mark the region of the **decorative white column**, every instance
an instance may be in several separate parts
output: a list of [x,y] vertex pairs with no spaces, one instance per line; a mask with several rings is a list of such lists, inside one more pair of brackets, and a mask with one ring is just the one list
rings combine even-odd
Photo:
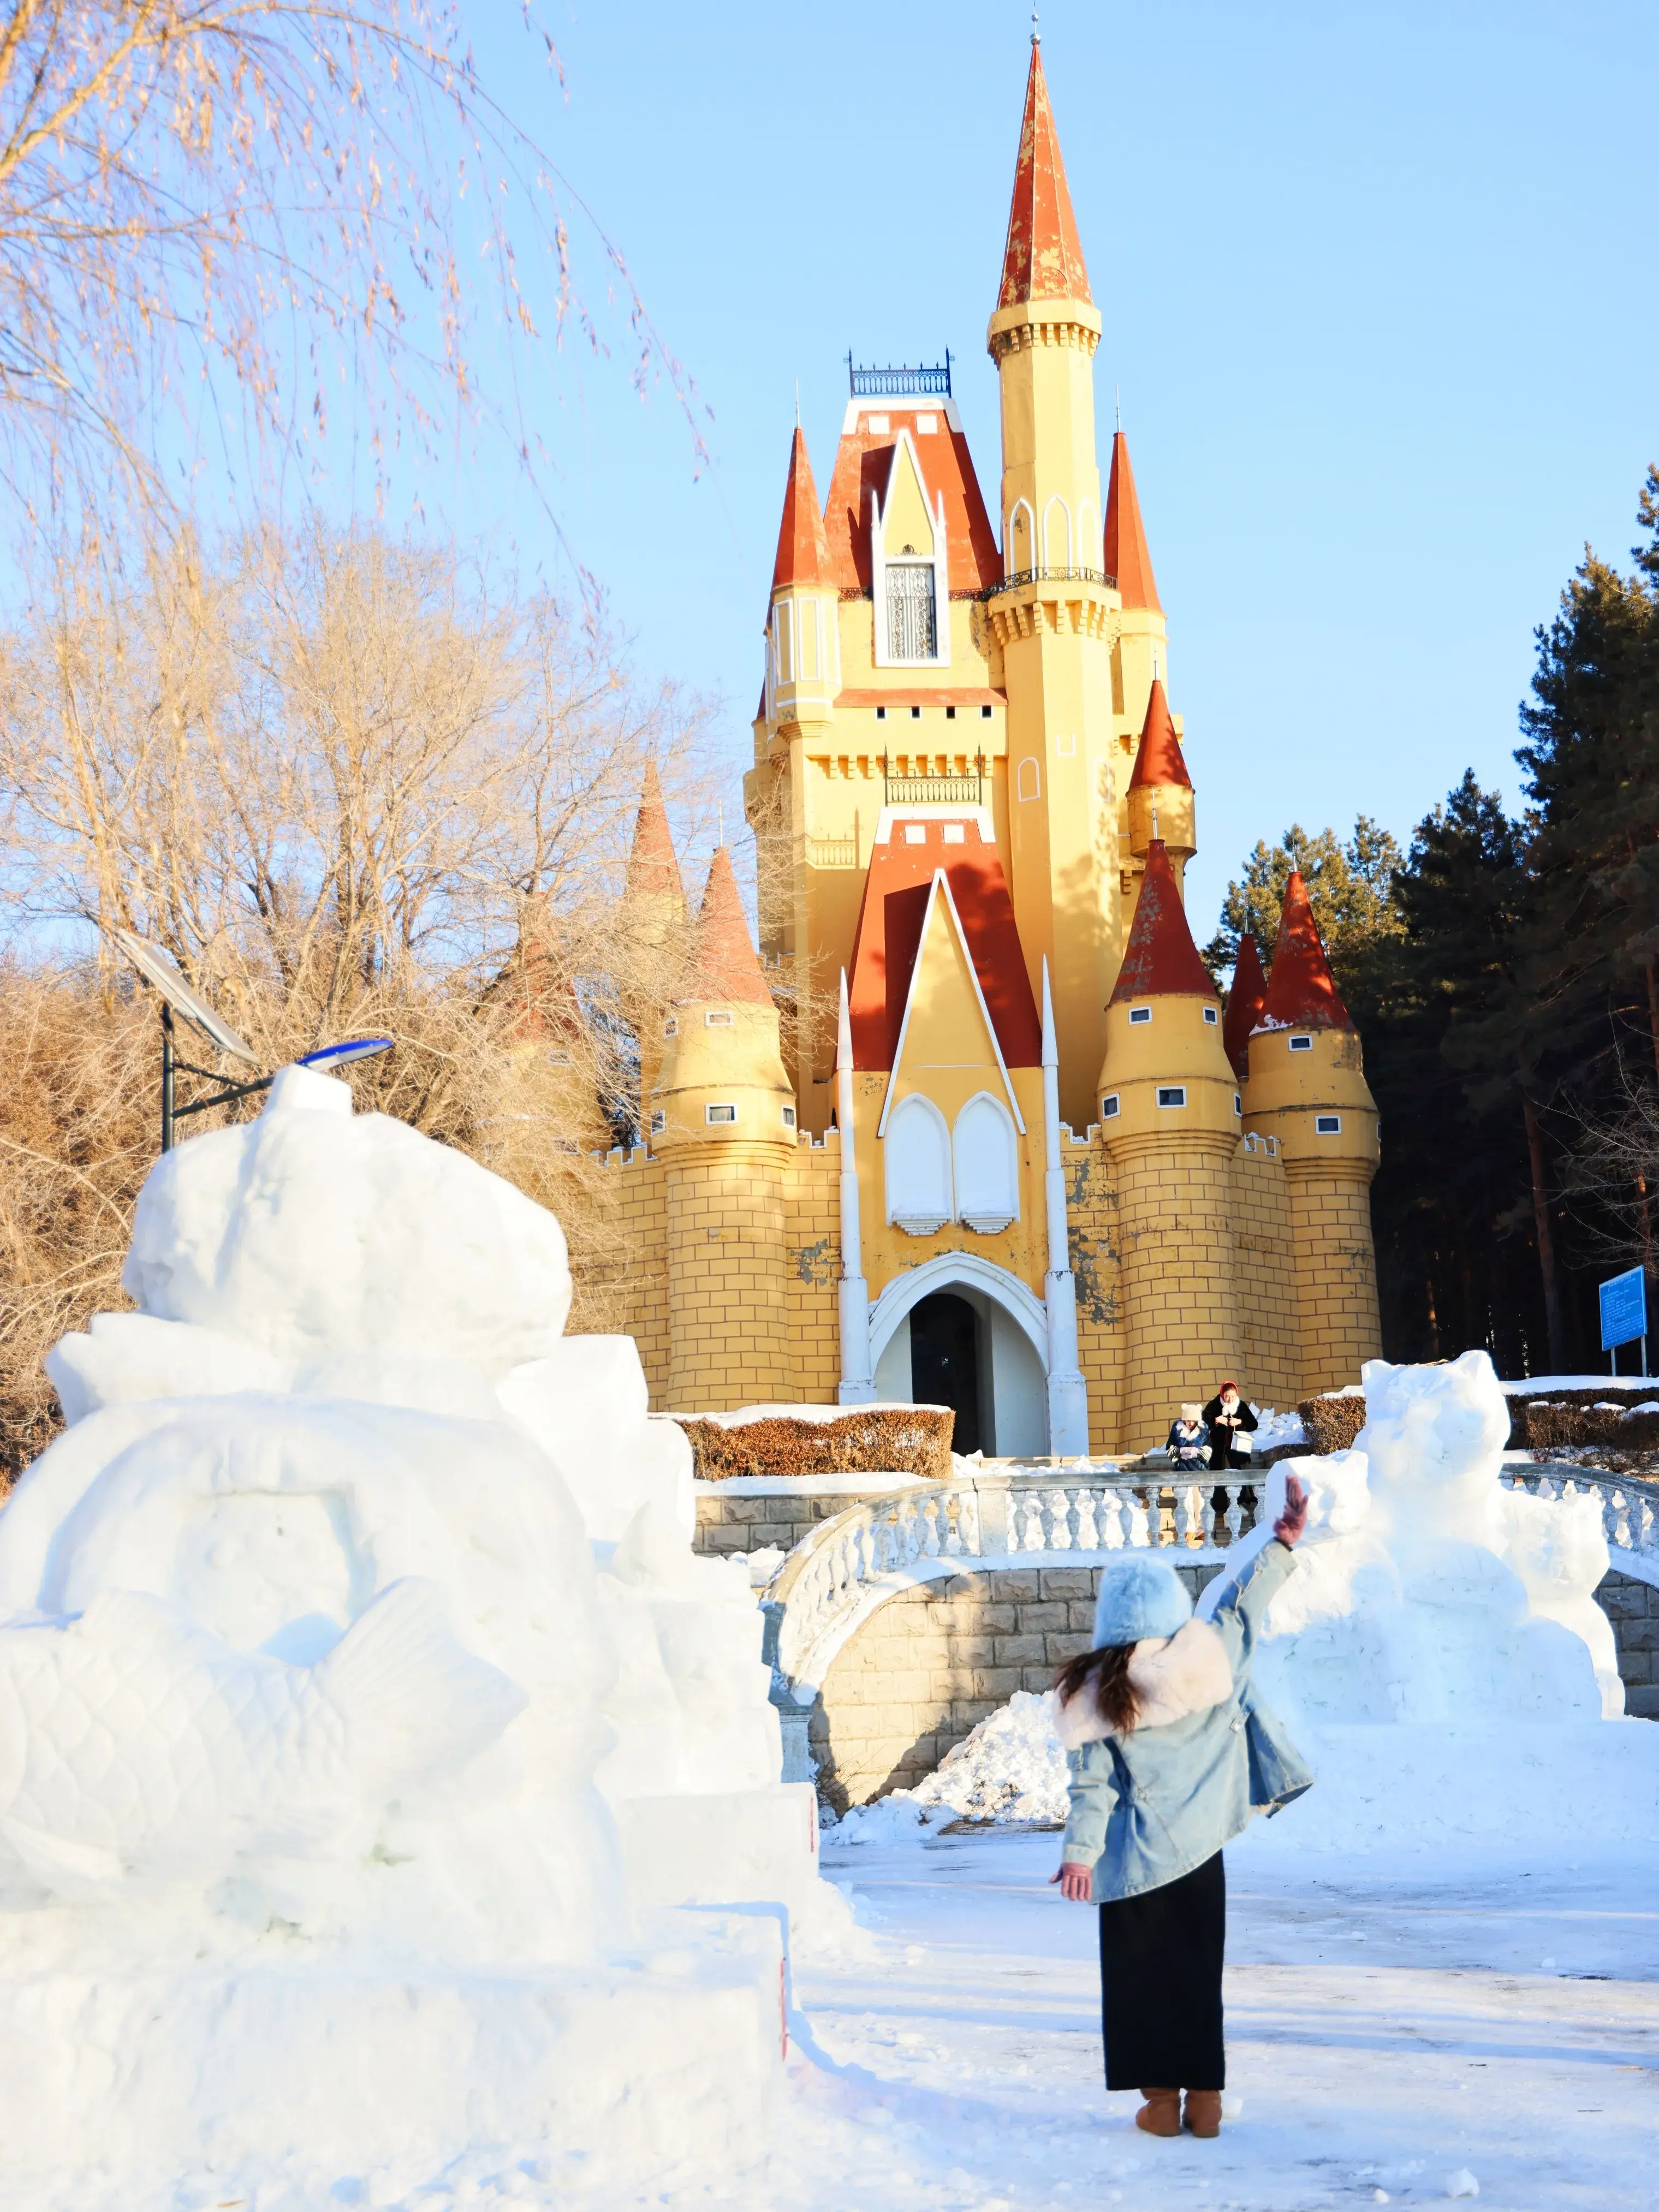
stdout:
[[877,1396],[870,1353],[867,1285],[862,1272],[860,1198],[854,1135],[853,1060],[848,981],[844,968],[841,975],[836,1074],[836,1114],[841,1155],[840,1197],[842,1275],[838,1285],[841,1377],[836,1395],[841,1404],[872,1403]]
[[1045,1177],[1048,1263],[1045,1283],[1048,1344],[1048,1396],[1050,1452],[1059,1456],[1087,1457],[1089,1450],[1087,1389],[1078,1363],[1075,1277],[1070,1270],[1064,1170],[1060,1144],[1058,1095],[1058,1052],[1047,960],[1042,963],[1042,1054],[1046,1158]]

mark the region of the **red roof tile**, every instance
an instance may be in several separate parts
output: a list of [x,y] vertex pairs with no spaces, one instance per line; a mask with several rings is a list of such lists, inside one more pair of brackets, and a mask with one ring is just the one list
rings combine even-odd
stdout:
[[[944,869],[1006,1066],[1041,1066],[1041,1027],[1024,959],[1007,884],[995,846],[979,842],[979,827],[970,820],[963,844],[944,844],[942,821],[929,818],[921,823],[897,823],[887,843],[875,845],[866,884],[848,976],[854,1066],[860,1070],[887,1070],[893,1065],[933,874]],[[918,826],[926,831],[924,842],[908,843],[902,831]]]
[[1104,530],[1103,564],[1106,573],[1115,577],[1124,607],[1163,611],[1157,589],[1125,435],[1120,429],[1114,436]]
[[1152,786],[1173,786],[1191,788],[1191,782],[1169,708],[1163,682],[1155,677],[1152,683],[1135,762],[1130,781],[1131,789]]
[[1164,841],[1154,839],[1149,843],[1145,870],[1119,975],[1111,999],[1113,1004],[1159,995],[1191,995],[1218,999],[1217,988],[1195,946]]
[[1093,304],[1051,110],[1038,42],[1034,37],[998,306],[1005,307],[1039,300],[1066,298]]
[[793,584],[828,585],[832,581],[829,553],[804,433],[798,425],[794,431],[772,584],[773,591]]
[[627,868],[627,890],[631,895],[671,893],[684,902],[684,889],[654,763],[647,762],[636,823]]
[[728,849],[721,846],[713,856],[697,924],[697,968],[694,989],[696,999],[770,1004],[770,996],[752,942],[733,875]]
[[1287,882],[1266,998],[1255,1026],[1270,1030],[1321,1027],[1351,1030],[1355,1026],[1337,990],[1317,929],[1304,878],[1293,870]]
[[1231,988],[1227,995],[1223,1025],[1223,1044],[1241,1080],[1248,1074],[1248,1040],[1259,1018],[1268,988],[1254,935],[1246,933],[1240,939]]
[[[929,501],[944,494],[949,585],[952,593],[985,590],[1000,578],[1003,565],[963,434],[951,428],[943,406],[917,403],[860,410],[854,428],[842,434],[837,451],[824,520],[832,580],[844,592],[869,593],[873,586],[869,536],[872,489],[884,501],[899,430],[911,429]],[[933,434],[915,434],[916,415],[933,414],[940,426]],[[870,411],[885,415],[890,428],[877,433],[867,427]]]

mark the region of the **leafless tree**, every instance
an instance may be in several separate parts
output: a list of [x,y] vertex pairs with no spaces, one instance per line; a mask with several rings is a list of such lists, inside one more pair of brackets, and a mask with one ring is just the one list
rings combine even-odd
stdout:
[[[481,402],[468,343],[481,302],[502,314],[512,343],[571,329],[602,345],[576,278],[572,238],[589,239],[630,328],[636,378],[665,371],[684,400],[687,386],[659,344],[623,262],[550,160],[491,97],[467,45],[459,0],[0,0],[0,465],[30,507],[102,508],[112,493],[137,493],[152,511],[189,507],[179,484],[218,437],[239,453],[239,471],[323,435],[333,409],[348,400],[380,463],[395,440],[430,441]],[[533,443],[511,399],[499,410],[519,451],[533,462]],[[525,33],[556,78],[559,63],[526,3]]]

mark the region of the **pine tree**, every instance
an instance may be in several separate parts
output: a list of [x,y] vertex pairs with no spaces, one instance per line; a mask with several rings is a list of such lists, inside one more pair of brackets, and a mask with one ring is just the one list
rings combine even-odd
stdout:
[[1245,863],[1242,879],[1230,884],[1223,902],[1220,927],[1204,954],[1217,975],[1232,965],[1242,934],[1253,933],[1261,946],[1270,949],[1276,939],[1285,889],[1292,869],[1300,869],[1308,887],[1312,909],[1340,990],[1363,1001],[1379,940],[1397,935],[1401,926],[1391,889],[1401,857],[1396,839],[1370,818],[1361,814],[1346,845],[1329,828],[1313,835],[1294,823],[1273,847],[1260,841]]

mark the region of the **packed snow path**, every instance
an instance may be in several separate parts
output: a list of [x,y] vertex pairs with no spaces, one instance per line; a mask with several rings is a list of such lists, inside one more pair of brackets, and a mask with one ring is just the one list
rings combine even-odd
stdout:
[[1215,2143],[1151,2142],[1132,2128],[1134,2095],[1107,2096],[1102,2086],[1094,1913],[1063,1904],[1048,1884],[1059,1849],[1054,1835],[1005,1834],[828,1848],[825,1872],[856,1890],[869,1955],[799,1971],[798,2045],[763,2166],[742,2177],[702,2177],[635,2202],[766,2208],[1066,2212],[1081,2206],[1280,2212],[1374,2203],[1442,2203],[1472,2175],[1492,2212],[1597,2212],[1659,2203],[1652,2154],[1659,2124],[1659,1902],[1649,1869],[1632,1860],[1498,1868],[1488,1862],[1392,1873],[1376,1860],[1302,1867],[1288,1895],[1281,1862],[1230,1850],[1229,2085],[1243,2106]]

